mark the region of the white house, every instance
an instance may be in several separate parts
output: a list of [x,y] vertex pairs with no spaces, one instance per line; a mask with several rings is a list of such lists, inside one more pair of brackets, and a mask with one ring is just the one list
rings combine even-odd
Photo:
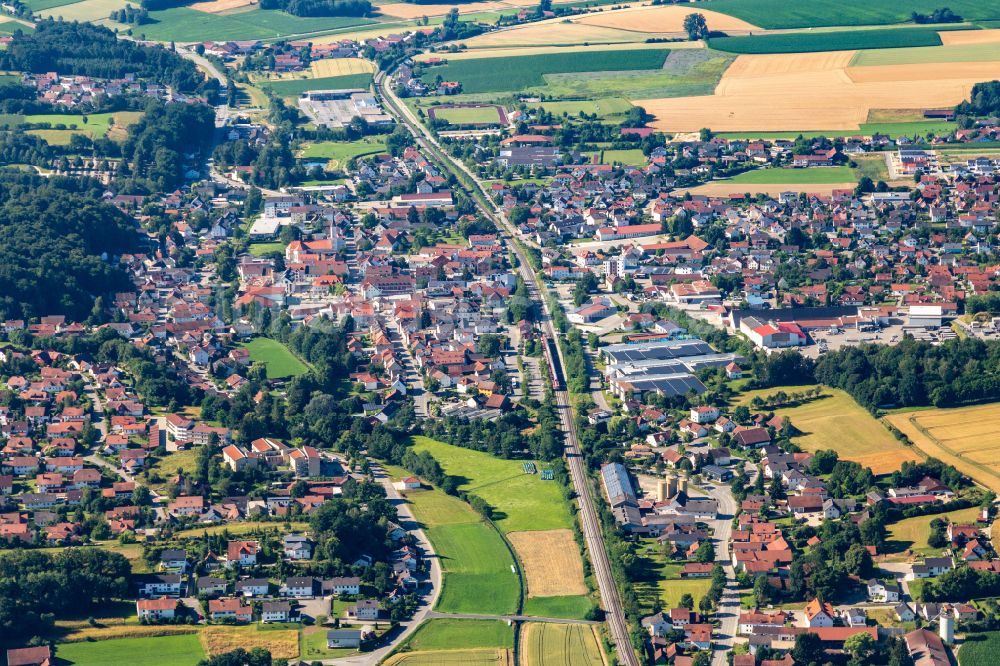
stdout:
[[178,602],[176,599],[168,598],[167,597],[154,599],[138,599],[136,603],[137,614],[140,619],[154,620],[167,619],[174,619]]
[[275,601],[273,602],[265,602],[262,604],[261,619],[262,623],[277,622],[288,622],[291,611],[291,604],[287,601]]

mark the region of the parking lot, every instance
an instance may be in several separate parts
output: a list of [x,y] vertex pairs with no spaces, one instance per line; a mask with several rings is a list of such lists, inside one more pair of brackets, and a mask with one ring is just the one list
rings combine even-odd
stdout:
[[845,346],[855,346],[866,342],[886,344],[896,344],[903,338],[903,324],[894,324],[877,331],[861,331],[841,328],[833,329],[817,329],[810,332],[810,336],[813,343],[801,349],[803,355],[815,359],[827,351],[836,351]]

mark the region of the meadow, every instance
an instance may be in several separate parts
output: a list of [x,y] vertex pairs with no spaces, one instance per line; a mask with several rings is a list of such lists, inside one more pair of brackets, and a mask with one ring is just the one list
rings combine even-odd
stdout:
[[793,168],[771,168],[757,169],[741,173],[727,180],[730,183],[769,184],[807,184],[844,183],[856,180],[853,170],[846,166],[836,166],[834,167]]
[[248,650],[259,647],[269,650],[276,659],[295,659],[299,654],[299,627],[295,625],[252,624],[241,626],[232,626],[210,625],[203,628],[199,635],[202,644],[207,654],[211,656],[222,654],[241,648]]
[[464,479],[459,489],[481,497],[494,508],[494,524],[503,532],[571,529],[573,522],[558,483],[541,481],[538,474],[525,474],[522,468],[523,460],[503,460],[489,454],[447,444],[424,437],[413,437],[415,452],[428,452],[439,462],[446,473]]
[[933,28],[913,28],[911,29],[891,29],[769,34],[765,35],[722,37],[709,39],[709,46],[717,50],[745,54],[788,53],[849,50],[860,49],[888,49],[904,47],[917,47],[940,46],[942,42],[937,30]]
[[967,634],[964,641],[958,651],[957,656],[959,666],[991,666],[996,663],[997,656],[1000,652],[1000,630],[981,633]]
[[648,159],[644,154],[641,149],[635,149],[613,150],[601,150],[601,162],[607,164],[622,164],[628,166],[646,166]]
[[582,561],[572,531],[565,529],[556,530],[521,532],[512,532],[507,535],[522,565],[527,584],[528,598],[567,596],[584,596],[589,592],[584,581]]
[[915,446],[929,456],[937,458],[953,466],[993,491],[1000,492],[1000,404],[995,403],[952,409],[934,409],[911,412],[897,412],[883,418],[908,436]]
[[566,596],[536,597],[529,597],[524,600],[522,614],[528,616],[555,618],[584,619],[595,604],[588,596],[580,595],[568,595]]
[[446,81],[460,81],[464,93],[515,91],[545,84],[544,75],[559,73],[594,72],[610,72],[661,69],[668,54],[668,49],[630,51],[603,51],[495,58],[465,59],[426,69],[423,79],[431,85],[438,74]]
[[327,141],[305,144],[300,154],[301,158],[309,160],[328,160],[329,168],[341,168],[351,159],[363,156],[384,152],[387,148],[383,137],[373,136],[349,142],[341,142]]
[[97,138],[107,135],[112,128],[123,129],[136,122],[142,113],[137,112],[109,112],[88,115],[74,114],[31,114],[27,115],[13,114],[0,114],[0,126],[6,126],[48,124],[55,128],[60,125],[67,130],[74,130],[78,133],[86,134],[92,138]]
[[[955,122],[939,120],[915,120],[903,122],[885,121],[860,123],[858,130],[818,130],[767,132],[719,132],[718,137],[732,139],[761,139],[765,140],[784,139],[795,139],[802,135],[805,139],[823,136],[829,138],[843,138],[855,136],[870,136],[877,133],[886,135],[894,138],[901,136],[921,136],[931,133],[939,136],[951,133],[959,128]],[[876,112],[872,111],[869,115]]]
[[957,523],[974,523],[979,513],[979,507],[972,507],[946,513],[909,518],[886,526],[888,534],[885,549],[886,553],[901,553],[909,551],[919,557],[924,557],[940,555],[943,549],[930,547],[927,542],[931,532],[930,524],[932,520],[939,519]]
[[407,641],[408,647],[414,651],[424,651],[484,648],[503,648],[512,649],[514,645],[514,630],[505,622],[497,620],[471,620],[438,618],[425,621]]
[[[168,9],[148,12],[152,23],[132,27],[132,32],[149,40],[187,42],[218,40],[267,39],[372,24],[373,20],[353,17],[297,17],[278,10],[266,10],[255,7],[248,11],[238,11],[222,14],[211,14],[184,7],[175,7]],[[121,26],[125,30],[131,26]]]
[[19,30],[26,33],[33,32],[33,28],[24,24],[15,21],[9,20],[4,21],[0,20],[0,36],[12,35]]
[[436,108],[434,111],[434,118],[444,120],[454,125],[485,125],[490,124],[497,125],[501,122],[499,114],[495,108],[491,106],[486,106],[482,107],[462,107]]
[[367,89],[371,84],[373,76],[369,73],[360,73],[341,76],[287,80],[271,80],[258,82],[258,86],[262,88],[271,88],[275,94],[284,97],[297,97],[307,91],[333,89]]
[[[844,391],[823,386],[821,397],[798,405],[772,408],[775,414],[789,418],[796,429],[803,434],[794,437],[793,441],[805,451],[834,450],[844,459],[857,462],[872,469],[875,474],[886,474],[899,469],[903,462],[923,460],[918,454],[897,441],[881,423],[862,408]],[[779,387],[748,392],[740,396],[737,403],[749,405],[755,396],[765,398],[780,391],[787,393],[802,392],[811,386]]]
[[520,584],[513,570],[515,560],[500,535],[465,503],[438,490],[406,491],[406,498],[416,519],[421,522],[440,560],[444,575],[443,589],[435,610],[446,612],[501,614],[516,612],[520,596]]
[[108,19],[113,11],[124,7],[128,4],[126,0],[83,0],[69,4],[64,4],[38,12],[40,16],[73,21],[87,22]]
[[245,345],[250,353],[251,361],[264,363],[269,380],[303,375],[308,370],[308,366],[296,356],[284,345],[277,341],[266,338],[256,338]]
[[601,119],[607,119],[613,116],[620,116],[626,114],[632,108],[632,104],[626,99],[622,97],[605,97],[587,100],[544,102],[537,105],[555,115],[567,114],[571,116],[583,113],[590,115],[596,115]]
[[602,666],[604,662],[600,645],[595,630],[591,625],[541,623],[526,623],[523,628],[519,653],[520,663],[526,666]]
[[[865,3],[855,2],[846,3],[841,0],[812,0],[807,3],[788,2],[784,0],[710,0],[700,5],[708,9],[739,18],[765,29],[804,28],[831,26],[855,26],[903,23],[911,21],[911,13],[915,11],[927,14],[942,6],[940,0],[885,0]],[[947,6],[968,21],[1000,19],[1000,5],[972,0],[949,0]]]
[[951,44],[934,47],[866,50],[859,50],[850,63],[852,67],[916,64],[1000,61],[1000,41],[990,43]]
[[184,635],[142,638],[115,639],[91,642],[63,643],[58,646],[58,662],[79,666],[105,666],[109,664],[130,664],[130,666],[190,666],[205,657],[205,652],[196,634],[184,634]]

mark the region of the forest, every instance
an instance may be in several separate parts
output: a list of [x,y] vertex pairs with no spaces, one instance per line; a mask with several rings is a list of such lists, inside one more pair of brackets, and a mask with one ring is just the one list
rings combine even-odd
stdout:
[[963,101],[956,108],[957,115],[978,116],[997,115],[1000,111],[1000,81],[994,80],[993,81],[978,83],[973,86],[969,100]]
[[85,182],[66,179],[48,179],[19,172],[2,172],[0,176],[0,314],[5,318],[26,318],[52,314],[64,314],[74,320],[83,321],[90,314],[95,296],[127,288],[129,284],[128,278],[112,259],[116,256],[135,249],[138,238],[133,221],[113,206],[100,200],[100,188],[86,189]]
[[[129,128],[127,138],[122,147],[122,156],[130,162],[133,176],[149,181],[145,185],[160,191],[169,191],[183,184],[187,153],[205,157],[211,144],[215,128],[215,116],[213,108],[205,104],[162,103],[156,100],[150,100],[141,119]],[[191,164],[201,164],[202,159],[194,159]]]

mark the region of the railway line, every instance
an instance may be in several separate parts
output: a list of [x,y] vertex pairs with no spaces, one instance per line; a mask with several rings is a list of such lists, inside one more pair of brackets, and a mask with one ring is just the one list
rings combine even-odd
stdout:
[[519,271],[528,290],[530,299],[541,306],[540,324],[546,337],[545,355],[551,369],[554,395],[566,441],[566,457],[572,482],[579,500],[582,528],[619,662],[627,666],[639,666],[639,660],[633,647],[619,592],[613,576],[590,483],[573,420],[571,405],[565,384],[565,363],[547,300],[543,297],[544,287],[531,268],[526,252],[515,240],[515,230],[501,209],[494,203],[477,178],[465,165],[445,152],[430,132],[398,98],[386,83],[386,73],[381,71],[373,78],[375,91],[388,111],[408,128],[420,148],[428,152],[444,167],[456,173],[460,180],[471,182],[474,189],[473,197],[482,213],[494,222],[500,235],[517,258]]

